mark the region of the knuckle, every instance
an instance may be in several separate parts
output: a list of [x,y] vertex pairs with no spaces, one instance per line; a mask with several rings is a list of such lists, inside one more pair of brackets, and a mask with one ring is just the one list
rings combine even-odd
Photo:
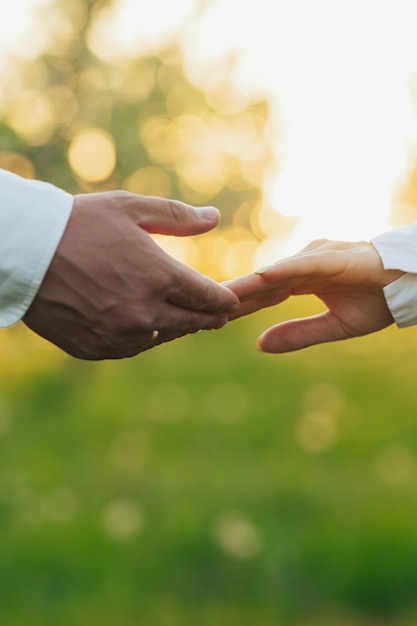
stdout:
[[123,345],[123,343],[133,341],[140,335],[148,336],[154,329],[155,316],[151,307],[143,306],[135,306],[129,305],[125,302],[118,305],[104,315],[101,325],[100,335],[101,337],[101,343],[115,349]]
[[127,308],[120,312],[118,317],[117,326],[122,334],[133,334],[144,331],[148,332],[153,330],[154,322],[154,315],[152,311],[146,308],[141,308],[137,310]]
[[212,287],[211,283],[203,282],[199,287],[198,293],[195,294],[195,304],[196,308],[204,308],[212,302],[213,298]]
[[178,223],[183,223],[186,219],[186,213],[184,205],[183,205],[177,201],[171,199],[167,199],[167,204],[169,212],[173,220]]

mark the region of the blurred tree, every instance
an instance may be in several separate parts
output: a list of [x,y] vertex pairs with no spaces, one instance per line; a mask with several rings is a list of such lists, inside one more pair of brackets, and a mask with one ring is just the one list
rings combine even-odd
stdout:
[[[222,227],[239,226],[232,240],[239,234],[254,248],[265,235],[254,215],[265,202],[262,194],[265,176],[274,159],[268,129],[269,113],[267,101],[250,102],[233,94],[232,80],[225,79],[216,91],[197,88],[186,77],[179,49],[172,45],[151,56],[131,58],[110,62],[97,57],[89,43],[89,36],[102,8],[112,3],[103,1],[79,0],[69,3],[64,0],[55,0],[45,14],[46,44],[41,57],[20,63],[18,86],[6,92],[2,105],[0,166],[49,181],[73,193],[122,188],[138,193],[176,197],[195,204],[215,204],[223,213]],[[213,268],[217,278],[222,270]],[[232,273],[236,271],[236,261],[232,265]]]

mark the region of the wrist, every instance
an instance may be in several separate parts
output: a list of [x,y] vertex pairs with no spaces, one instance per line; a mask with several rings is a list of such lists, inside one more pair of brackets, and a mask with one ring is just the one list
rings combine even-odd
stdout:
[[384,288],[404,275],[404,271],[397,269],[385,269],[383,260],[378,250],[372,241],[368,244],[372,250],[375,257],[378,261],[379,270],[378,274],[379,280],[380,287]]

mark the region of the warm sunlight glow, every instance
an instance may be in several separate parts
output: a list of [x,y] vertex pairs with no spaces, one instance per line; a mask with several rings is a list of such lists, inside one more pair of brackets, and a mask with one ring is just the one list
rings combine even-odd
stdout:
[[[413,108],[413,78],[417,69],[417,48],[415,42],[416,0],[350,0],[342,3],[329,0],[249,0],[240,4],[233,0],[176,0],[152,0],[115,0],[97,9],[87,37],[90,51],[113,68],[112,88],[128,103],[145,98],[157,81],[166,97],[167,115],[159,113],[141,120],[138,139],[156,166],[174,169],[179,178],[179,191],[187,201],[202,202],[215,195],[236,176],[237,184],[254,181],[262,186],[264,207],[259,214],[265,224],[269,209],[276,211],[283,229],[266,230],[254,255],[254,264],[295,251],[314,238],[367,239],[392,225],[398,196],[415,158],[417,142],[417,117]],[[42,48],[48,28],[43,31],[41,17],[54,0],[15,0],[0,8],[0,52],[14,56],[35,56]],[[176,60],[182,62],[187,79],[205,94],[206,102],[213,112],[213,119],[200,117],[198,106],[186,116],[178,103],[190,99],[181,83],[164,88],[162,75],[155,76],[148,65],[135,65],[132,60],[176,45],[180,48]],[[116,163],[112,138],[102,136],[77,138],[70,151],[71,166],[79,176],[88,181],[105,180]],[[24,94],[11,116],[11,126],[32,145],[46,143],[56,116],[43,94]],[[267,99],[270,105],[268,139],[272,142],[276,164],[273,172],[264,152],[265,138],[244,108],[260,99]],[[64,85],[61,92],[66,104],[58,112],[64,122],[76,113],[77,105]],[[150,188],[170,194],[170,181],[154,169]],[[147,188],[140,172],[132,175],[128,182],[132,188]]]
[[[279,148],[285,166],[272,182],[269,189],[271,202],[275,209],[283,214],[302,217],[294,233],[294,243],[304,244],[313,237],[352,238],[368,238],[388,226],[398,184],[406,173],[411,146],[416,139],[415,115],[412,106],[410,86],[411,71],[417,64],[412,25],[417,14],[412,2],[386,3],[366,2],[352,2],[341,8],[330,2],[315,2],[304,15],[302,25],[296,14],[298,3],[288,4],[286,29],[280,29],[277,40],[291,62],[278,76],[280,86],[278,97],[284,114],[286,134],[284,145]],[[298,31],[299,35],[294,38],[290,34]]]
[[11,2],[2,2],[0,8],[0,67],[1,69],[6,59],[7,54],[22,58],[34,58],[42,49],[45,42],[46,35],[46,31],[42,26],[44,15],[43,11],[52,4],[52,0],[14,0]]
[[149,54],[169,45],[173,42],[186,17],[197,5],[196,0],[155,0],[148,2],[141,0],[117,0],[102,9],[90,33],[89,42],[91,48],[95,54],[108,61],[124,58],[129,58]]
[[[348,3],[335,3],[328,0],[309,2],[305,0],[269,2],[265,0],[241,5],[237,20],[235,3],[230,0],[219,0],[209,4],[199,23],[199,29],[190,28],[183,44],[190,77],[201,85],[208,73],[212,82],[221,82],[226,58],[233,64],[236,87],[247,92],[269,94],[277,136],[276,151],[279,170],[265,179],[265,193],[272,206],[284,216],[300,218],[291,237],[287,238],[280,252],[295,250],[317,236],[348,239],[367,238],[388,227],[398,185],[406,174],[416,136],[416,120],[412,105],[410,83],[412,73],[417,67],[417,54],[414,32],[417,8],[413,1],[385,2],[352,0]],[[211,46],[215,32],[218,44]],[[234,23],[234,29],[225,27]]]
[[9,124],[29,145],[41,145],[45,144],[51,139],[53,128],[53,118],[48,99],[44,94],[37,92],[23,94],[19,100],[6,118]]

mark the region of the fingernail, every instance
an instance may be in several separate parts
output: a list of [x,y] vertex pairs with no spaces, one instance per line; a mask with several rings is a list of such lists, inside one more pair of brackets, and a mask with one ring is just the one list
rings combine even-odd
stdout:
[[207,207],[203,207],[197,208],[195,209],[199,216],[206,220],[211,221],[216,220],[219,216],[219,211],[215,207],[209,206]]
[[257,270],[256,269],[255,274],[261,274],[273,267],[271,264],[269,265],[267,265],[263,266]]
[[258,337],[256,340],[256,345],[258,350],[262,352],[263,350],[262,351],[261,341],[261,337]]

